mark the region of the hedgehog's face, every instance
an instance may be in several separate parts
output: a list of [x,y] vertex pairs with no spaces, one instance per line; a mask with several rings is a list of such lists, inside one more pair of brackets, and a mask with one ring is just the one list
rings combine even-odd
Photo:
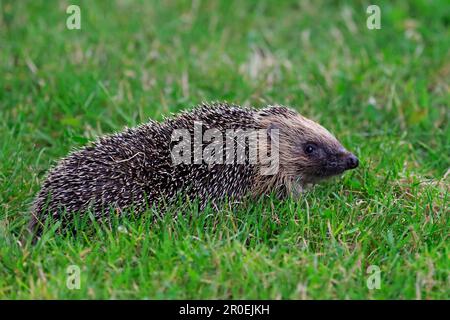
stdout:
[[346,150],[336,138],[327,130],[317,123],[300,115],[292,110],[283,110],[285,114],[270,117],[271,122],[268,126],[269,130],[273,128],[279,128],[279,139],[273,141],[278,141],[280,154],[280,174],[288,178],[301,182],[302,184],[313,183],[342,173],[347,170],[356,168],[358,165],[358,160],[356,156]]
[[292,157],[289,161],[294,170],[294,174],[298,177],[305,183],[313,183],[342,173],[347,170],[353,169],[357,167],[359,163],[358,158],[354,155],[346,150],[336,138],[327,130],[313,121],[298,115],[294,124],[295,134],[288,138],[291,147]]
[[335,142],[331,144],[318,140],[298,141],[293,153],[298,162],[295,166],[297,175],[306,183],[310,183],[314,182],[343,173],[344,171],[356,168],[358,166],[359,162],[357,157]]
[[[338,175],[347,170],[356,168],[358,165],[358,160],[356,156],[346,150],[336,138],[327,130],[319,124],[300,115],[296,112],[290,109],[283,107],[276,106],[264,109],[260,112],[257,120],[261,126],[267,128],[271,143],[278,147],[279,155],[279,169],[274,179],[270,180],[274,185],[284,185],[289,190],[301,190],[305,184],[314,183],[332,176]],[[277,129],[278,135],[272,135],[273,129]]]

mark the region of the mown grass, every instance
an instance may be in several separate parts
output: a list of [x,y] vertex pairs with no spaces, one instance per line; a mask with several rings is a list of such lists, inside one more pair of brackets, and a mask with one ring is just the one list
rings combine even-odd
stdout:
[[[366,23],[368,2],[288,1],[131,1],[75,1],[82,9],[82,30],[67,30],[65,26],[67,1],[1,1],[0,10],[0,298],[46,299],[51,298],[302,298],[449,299],[449,245],[448,170],[450,166],[449,120],[450,36],[449,31],[450,9],[446,1],[380,2],[382,30],[367,30]],[[181,215],[179,208],[153,223],[153,210],[141,217],[117,220],[107,226],[86,222],[85,232],[63,236],[55,235],[51,227],[35,247],[22,235],[29,217],[29,206],[48,168],[69,151],[98,136],[193,106],[199,102],[217,100],[257,106],[279,103],[289,105],[326,126],[361,159],[361,168],[342,177],[315,187],[299,201],[280,201],[269,198],[235,208]],[[81,289],[69,290],[66,285],[68,265],[78,265],[81,270]],[[381,289],[369,290],[366,284],[370,264],[381,268]]]

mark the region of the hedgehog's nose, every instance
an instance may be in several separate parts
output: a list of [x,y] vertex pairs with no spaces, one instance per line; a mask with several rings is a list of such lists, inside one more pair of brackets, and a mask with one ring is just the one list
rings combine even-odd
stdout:
[[359,162],[358,158],[354,155],[353,154],[349,154],[346,160],[346,163],[347,169],[353,169],[359,166]]

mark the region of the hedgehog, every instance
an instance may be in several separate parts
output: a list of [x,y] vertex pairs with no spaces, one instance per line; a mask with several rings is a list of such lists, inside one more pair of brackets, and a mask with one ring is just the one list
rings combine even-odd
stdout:
[[152,120],[134,128],[126,128],[123,132],[102,136],[94,142],[69,154],[50,169],[32,206],[29,230],[35,235],[39,235],[49,217],[66,225],[77,215],[83,216],[87,211],[100,221],[115,212],[122,214],[129,212],[142,213],[150,207],[170,204],[181,197],[185,199],[195,199],[202,210],[209,202],[217,206],[226,199],[234,199],[233,203],[242,201],[247,197],[257,198],[273,193],[282,198],[291,196],[298,197],[307,186],[357,167],[359,159],[350,152],[325,128],[288,107],[276,105],[260,109],[225,103],[202,104],[191,110],[165,118],[160,123]]

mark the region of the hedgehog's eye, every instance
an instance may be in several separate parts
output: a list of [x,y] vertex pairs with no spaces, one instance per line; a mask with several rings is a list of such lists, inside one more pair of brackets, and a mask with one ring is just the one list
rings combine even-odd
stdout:
[[304,148],[305,153],[307,154],[311,154],[316,150],[316,146],[313,144],[306,144]]

